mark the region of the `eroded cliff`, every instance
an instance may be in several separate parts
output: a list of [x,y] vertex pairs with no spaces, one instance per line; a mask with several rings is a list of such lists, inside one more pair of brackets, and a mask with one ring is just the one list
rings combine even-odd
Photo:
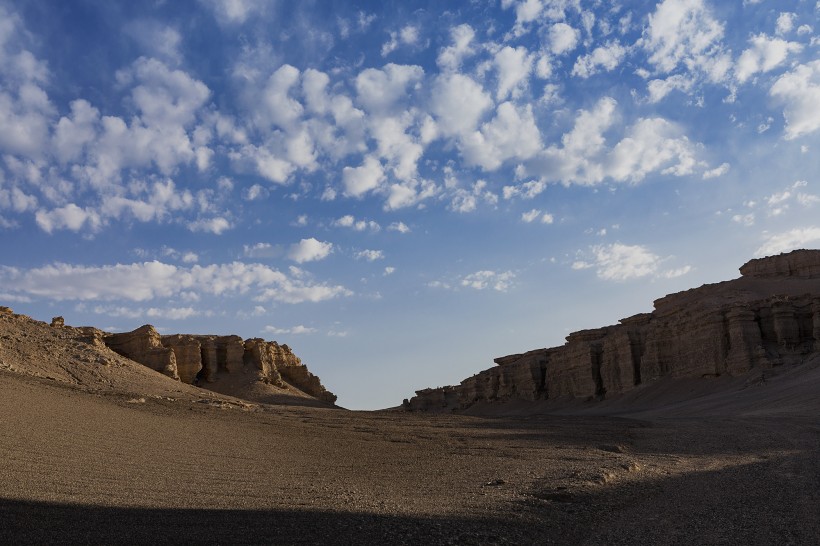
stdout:
[[752,260],[740,268],[741,278],[668,295],[654,302],[654,311],[620,320],[619,324],[570,334],[563,346],[497,358],[493,367],[464,380],[459,385],[419,391],[402,405],[409,410],[462,410],[476,403],[515,399],[534,400],[569,398],[600,399],[627,391],[663,377],[708,377],[743,374],[755,368],[767,368],[798,363],[820,351],[820,250],[797,250],[786,254]]
[[[294,393],[307,395],[328,404],[335,404],[336,396],[324,387],[317,376],[313,375],[288,346],[258,338],[243,340],[240,336],[190,335],[186,334],[160,335],[152,325],[145,325],[131,332],[107,334],[102,338],[105,344],[119,354],[180,381],[218,392],[265,402],[266,394]],[[273,388],[267,391],[259,385],[267,385]]]

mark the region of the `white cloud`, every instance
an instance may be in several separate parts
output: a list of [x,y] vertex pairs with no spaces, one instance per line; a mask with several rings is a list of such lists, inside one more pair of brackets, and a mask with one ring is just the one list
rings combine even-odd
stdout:
[[494,63],[498,72],[498,85],[496,95],[498,101],[504,100],[510,96],[517,98],[526,86],[529,75],[532,69],[533,59],[525,47],[521,46],[514,48],[506,46],[496,53],[494,57]]
[[754,213],[749,213],[745,214],[737,214],[732,216],[732,221],[748,227],[754,225],[756,218]]
[[578,57],[572,71],[572,75],[583,78],[587,78],[603,70],[608,71],[614,70],[622,61],[627,50],[616,41],[596,48],[590,53],[586,55]]
[[358,102],[362,105],[367,112],[378,114],[385,114],[394,111],[409,94],[408,90],[415,88],[424,75],[422,67],[411,65],[400,65],[389,63],[381,69],[368,68],[359,73],[355,81]]
[[496,116],[490,121],[482,125],[480,131],[475,131],[462,137],[461,150],[468,165],[478,165],[489,171],[496,170],[505,162],[512,159],[521,161],[532,157],[542,148],[541,136],[536,124],[531,104],[517,109],[511,102],[504,102],[498,106]]
[[354,256],[357,259],[363,259],[370,262],[383,259],[385,258],[383,251],[379,250],[371,250],[367,249],[360,251],[356,252]]
[[729,163],[722,163],[721,165],[713,169],[705,171],[702,177],[704,179],[708,179],[720,177],[724,175],[729,172],[730,168]]
[[648,276],[656,273],[661,259],[642,245],[624,245],[619,243],[592,247],[597,276],[601,279],[605,280],[624,281]]
[[253,16],[263,13],[267,2],[264,0],[199,0],[205,5],[211,9],[215,17],[220,24],[225,26],[236,25],[240,25]]
[[478,290],[490,289],[502,292],[506,292],[512,285],[516,275],[511,271],[499,272],[488,270],[483,270],[464,276],[460,282],[461,286]]
[[357,167],[344,167],[342,171],[342,178],[345,189],[345,193],[350,196],[359,197],[372,190],[378,187],[381,182],[385,179],[384,172],[381,162],[376,158],[372,156],[367,156],[361,166]]
[[791,71],[779,77],[768,93],[784,105],[784,116],[786,121],[785,138],[789,140],[811,133],[820,129],[820,110],[817,106],[820,102],[820,61],[814,61],[799,65]]
[[523,222],[528,223],[532,223],[540,218],[540,222],[546,224],[551,224],[554,222],[554,218],[552,214],[544,212],[538,209],[532,209],[532,210],[522,213],[521,218]]
[[330,254],[333,248],[333,244],[329,242],[323,242],[313,238],[303,239],[298,243],[292,244],[288,253],[288,258],[298,263],[302,263],[322,260]]
[[437,59],[437,63],[440,68],[445,71],[457,71],[463,59],[468,56],[474,53],[471,44],[475,36],[475,32],[469,24],[462,24],[455,27],[451,28],[452,45],[446,47],[441,50]]
[[254,201],[260,199],[266,198],[269,194],[268,190],[262,186],[258,184],[254,184],[243,191],[243,198],[249,201]]
[[382,45],[381,51],[381,55],[385,57],[397,49],[401,45],[413,45],[417,43],[419,39],[419,28],[413,25],[407,25],[397,32],[393,31],[389,33],[390,39]]
[[795,42],[788,42],[779,38],[771,38],[761,33],[750,38],[751,47],[743,51],[738,60],[735,69],[735,73],[739,82],[743,83],[755,74],[769,72],[784,62],[790,53],[796,53],[801,51],[804,46]]
[[677,268],[661,270],[661,265],[665,260],[652,252],[646,247],[642,245],[626,245],[619,243],[591,246],[589,258],[575,261],[572,265],[572,269],[578,270],[594,268],[599,279],[611,281],[624,281],[647,277],[674,278],[687,274],[693,269],[688,265]]
[[608,172],[611,177],[619,181],[629,181],[635,183],[644,179],[649,173],[667,167],[661,172],[678,176],[690,174],[696,165],[695,152],[694,147],[685,136],[681,135],[677,126],[661,118],[641,119],[627,130],[626,136],[612,150]]
[[358,220],[353,215],[345,215],[333,221],[332,225],[336,227],[342,227],[354,229],[356,231],[366,231],[364,230],[378,231],[382,228],[376,221],[362,219]]
[[179,49],[182,39],[178,30],[164,25],[156,21],[144,19],[138,19],[125,24],[123,29],[125,33],[135,40],[147,55],[174,64],[180,64],[182,57]]
[[466,213],[474,211],[481,200],[492,205],[498,204],[498,196],[487,190],[487,182],[483,180],[478,180],[472,185],[470,189],[457,188],[453,191],[451,202],[449,206],[450,210],[461,213]]
[[181,259],[183,263],[197,263],[199,260],[199,256],[195,253],[190,251],[183,254],[182,253]]
[[549,30],[549,35],[550,51],[556,55],[561,55],[569,52],[576,48],[580,34],[578,30],[563,22],[559,22],[551,26]]
[[543,192],[547,188],[547,183],[542,180],[532,180],[516,186],[504,186],[502,190],[504,199],[508,200],[513,198],[519,196],[525,199],[532,199]]
[[194,232],[207,232],[219,235],[233,227],[230,221],[223,217],[216,217],[212,218],[199,220],[188,223],[188,229]]
[[383,275],[386,276],[392,275],[396,270],[396,268],[391,266],[388,266],[384,268],[384,271]]
[[795,13],[787,12],[781,12],[778,17],[776,24],[776,30],[777,34],[782,35],[789,33],[793,29],[795,21],[797,17]]
[[392,231],[396,231],[403,234],[411,232],[411,229],[407,225],[400,221],[398,222],[394,222],[388,225],[387,229]]
[[19,295],[57,300],[121,300],[140,301],[203,293],[216,295],[243,294],[253,290],[257,301],[276,301],[288,303],[316,302],[352,294],[342,286],[313,282],[302,270],[297,270],[290,276],[261,264],[248,264],[240,262],[202,266],[181,267],[156,261],[150,262],[101,266],[83,266],[60,263],[26,270],[12,267],[0,267],[0,281],[6,290]]
[[309,334],[316,333],[316,329],[311,327],[307,327],[303,325],[299,325],[289,328],[280,328],[268,325],[264,329],[265,332],[276,335],[296,335]]
[[781,233],[768,235],[765,239],[763,244],[758,248],[755,254],[759,257],[773,255],[792,250],[806,247],[820,242],[820,228],[812,226],[804,228],[797,228]]
[[703,0],[664,0],[658,4],[655,12],[649,15],[649,22],[639,43],[650,53],[649,61],[661,72],[671,72],[683,63],[689,70],[698,69],[709,71],[714,67],[709,66],[722,54],[717,45],[723,36],[723,25],[714,19],[710,11],[704,4]]
[[440,131],[446,135],[458,135],[468,133],[474,130],[484,114],[493,104],[492,100],[480,84],[469,77],[462,74],[447,74],[438,76],[433,83],[433,97],[431,107],[432,112],[436,117]]
[[649,93],[648,102],[652,103],[656,103],[663,99],[667,95],[674,90],[678,90],[687,93],[694,87],[695,81],[691,76],[681,74],[677,74],[664,79],[653,79],[646,85]]
[[56,229],[67,229],[73,231],[79,231],[85,229],[90,232],[94,232],[98,230],[102,223],[98,214],[94,211],[88,208],[82,208],[72,203],[62,207],[56,208],[50,211],[42,210],[38,210],[35,216],[37,225],[45,232],[50,233]]

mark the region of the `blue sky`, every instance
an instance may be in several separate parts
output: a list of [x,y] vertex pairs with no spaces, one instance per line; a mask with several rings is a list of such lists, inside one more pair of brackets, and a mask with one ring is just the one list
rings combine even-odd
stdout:
[[280,2],[229,0],[130,2],[0,1],[0,302],[44,321],[59,313],[71,324],[125,331],[149,322],[165,333],[232,333],[287,342],[348,408],[395,406],[419,388],[452,384],[490,365],[496,356],[561,344],[569,332],[613,323],[624,316],[651,310],[652,301],[668,293],[737,276],[737,268],[750,258],[820,244],[820,33],[820,3],[807,0],[614,2],[558,0],[434,2]]

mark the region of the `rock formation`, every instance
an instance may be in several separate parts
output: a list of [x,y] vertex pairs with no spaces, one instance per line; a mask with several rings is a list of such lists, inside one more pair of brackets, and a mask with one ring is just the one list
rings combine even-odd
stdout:
[[104,339],[106,345],[119,354],[136,361],[152,369],[160,372],[174,379],[179,379],[176,356],[172,348],[164,346],[160,335],[152,325],[145,325],[131,332],[111,334]]
[[403,404],[407,410],[464,409],[476,403],[510,399],[537,400],[569,398],[600,399],[631,390],[637,386],[665,377],[712,377],[724,375],[736,376],[755,369],[798,363],[813,353],[820,352],[820,250],[798,250],[787,254],[752,260],[740,267],[741,278],[672,294],[655,301],[653,312],[623,319],[616,325],[571,333],[562,347],[542,349],[495,359],[496,366],[462,381],[460,385],[421,390]]
[[218,336],[178,334],[161,336],[152,325],[145,325],[131,332],[104,335],[103,342],[119,354],[182,382],[216,390],[219,385],[240,378],[285,389],[292,388],[329,404],[335,403],[336,396],[324,388],[317,376],[309,372],[307,368],[288,346],[256,338],[245,340],[236,335]]

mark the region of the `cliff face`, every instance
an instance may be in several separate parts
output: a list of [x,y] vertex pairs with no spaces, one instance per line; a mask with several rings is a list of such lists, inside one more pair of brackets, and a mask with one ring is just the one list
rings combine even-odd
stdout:
[[534,400],[569,398],[599,399],[633,389],[638,385],[664,377],[707,377],[742,374],[754,368],[767,368],[800,362],[813,353],[820,352],[820,250],[799,250],[787,254],[752,260],[740,268],[741,278],[670,295],[655,301],[653,312],[620,320],[619,324],[570,334],[564,346],[494,359],[497,366],[462,381],[460,385],[417,391],[416,396],[404,402],[405,409],[417,410],[464,409],[477,402],[515,399]]
[[294,388],[303,393],[329,404],[335,403],[337,397],[324,387],[317,376],[309,372],[307,368],[288,346],[256,338],[245,340],[238,336],[187,335],[181,334],[161,336],[152,325],[145,325],[131,332],[105,335],[103,340],[108,347],[128,358],[180,381],[213,390],[220,390],[221,385],[259,382],[282,389]]

